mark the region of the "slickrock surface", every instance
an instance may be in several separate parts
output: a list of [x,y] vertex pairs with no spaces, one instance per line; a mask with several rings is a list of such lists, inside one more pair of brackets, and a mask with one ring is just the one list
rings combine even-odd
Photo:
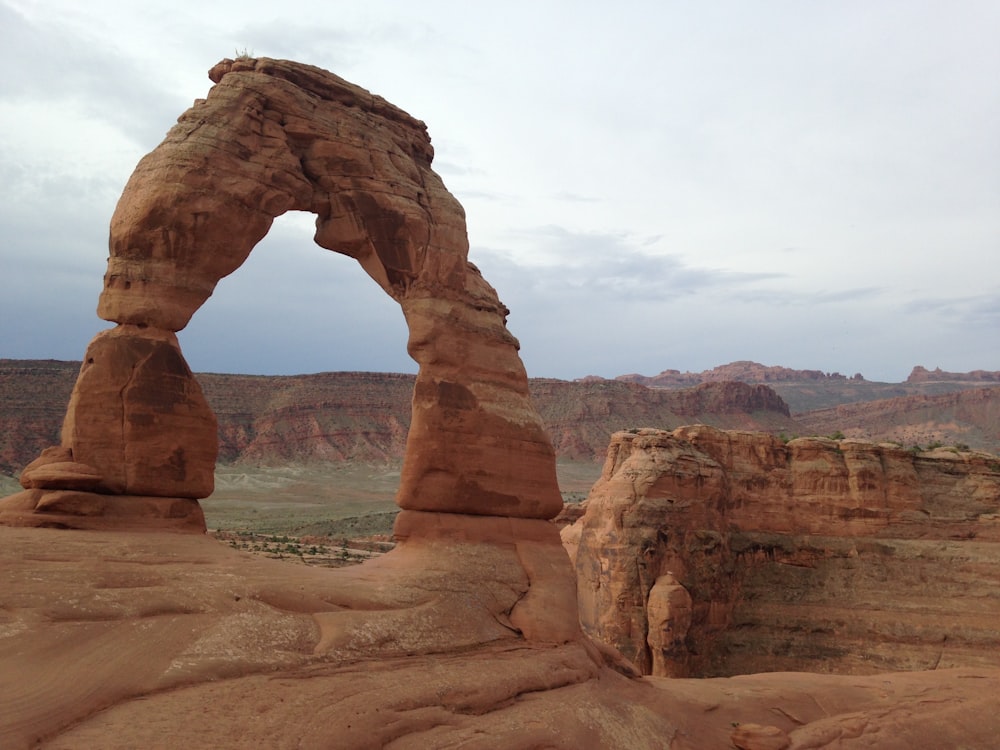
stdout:
[[[778,670],[804,670],[867,674],[883,671],[998,664],[1000,608],[1000,460],[988,454],[944,450],[916,454],[891,445],[809,437],[785,443],[771,436],[694,426],[671,431],[645,430],[614,435],[603,474],[586,501],[586,514],[562,535],[575,558],[583,628],[614,646],[646,674],[721,675]],[[674,586],[680,583],[692,598],[690,615]]]
[[[773,674],[709,680],[628,678],[605,666],[592,646],[557,629],[532,642],[518,636],[511,625],[528,583],[509,529],[493,528],[493,541],[456,543],[457,527],[442,530],[453,539],[412,539],[376,562],[341,570],[319,569],[242,554],[203,536],[183,534],[0,528],[0,748],[79,750],[265,748],[419,748],[707,750],[739,748],[774,747],[763,743],[787,736],[791,748],[991,748],[1000,734],[1000,713],[995,710],[1000,670],[970,669],[857,677],[799,674]],[[556,598],[547,605],[552,621],[573,622]]]

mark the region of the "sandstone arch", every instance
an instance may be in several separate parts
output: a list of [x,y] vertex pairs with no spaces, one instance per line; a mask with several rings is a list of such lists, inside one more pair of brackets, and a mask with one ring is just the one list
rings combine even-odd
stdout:
[[277,216],[294,209],[315,213],[319,246],[353,257],[401,307],[409,329],[408,351],[419,365],[410,431],[397,502],[405,510],[542,519],[554,516],[561,507],[552,448],[530,400],[517,342],[505,326],[507,310],[469,259],[464,211],[431,168],[433,152],[425,125],[384,100],[321,69],[284,60],[223,60],[209,72],[216,85],[178,120],[161,145],[138,163],[111,220],[110,257],[97,313],[118,326],[97,336],[89,348],[64,421],[61,447],[46,450],[21,476],[27,491],[4,502],[0,520],[40,525],[73,516],[184,519],[179,525],[199,525],[198,499],[211,493],[216,447],[215,420],[183,358],[175,337],[223,277],[237,270]]

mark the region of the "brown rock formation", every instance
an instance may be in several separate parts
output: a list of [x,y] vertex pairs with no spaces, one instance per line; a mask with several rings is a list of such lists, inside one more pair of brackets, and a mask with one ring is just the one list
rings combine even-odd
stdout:
[[1000,387],[982,386],[953,392],[876,400],[861,404],[846,404],[830,408],[814,410],[795,416],[802,432],[824,434],[840,431],[845,436],[858,439],[897,442],[907,447],[933,444],[958,445],[963,444],[993,453],[1000,452]]
[[651,425],[660,428],[672,428],[698,422],[726,428],[774,431],[794,431],[797,427],[789,415],[787,406],[768,386],[753,386],[737,382],[709,383],[682,390],[651,389],[637,384],[612,381],[571,382],[539,379],[531,381],[532,395],[559,456],[576,459],[602,459],[606,452],[608,439],[614,432],[639,426]]
[[[649,430],[614,435],[602,477],[591,492],[584,517],[564,531],[564,540],[576,561],[583,628],[617,648],[645,673],[711,675],[786,669],[867,673],[883,670],[993,664],[1000,641],[994,628],[1000,609],[990,592],[1000,577],[1000,460],[987,454],[943,450],[918,454],[890,445],[818,438],[793,440],[786,445],[770,435],[722,431],[698,425],[669,432]],[[676,638],[663,639],[663,599],[674,579],[691,594],[691,624],[681,649]]]
[[96,488],[108,494],[122,494],[198,498],[211,494],[217,446],[216,421],[198,383],[186,365],[173,332],[121,325],[98,335],[89,346],[62,427],[62,445],[70,450],[75,461],[98,468],[102,480]]
[[[779,747],[784,734],[795,748],[991,749],[1000,733],[1000,714],[995,709],[1000,670],[958,669],[864,677],[784,673],[706,680],[625,677],[596,663],[586,642],[543,643],[520,640],[503,619],[484,618],[474,603],[492,599],[508,607],[529,590],[518,549],[499,533],[491,544],[439,538],[410,539],[414,558],[383,557],[375,575],[367,564],[347,571],[333,571],[248,556],[199,535],[0,528],[0,745],[6,750],[60,750],[182,747],[191,750],[254,748],[433,749],[442,748],[592,750],[730,750],[735,747]],[[381,649],[385,656],[357,661],[354,654]],[[442,648],[437,631],[446,631],[454,641]],[[511,524],[547,525],[543,521],[515,520]],[[458,524],[442,531],[454,538]],[[470,524],[491,519],[465,517]]]
[[[210,295],[219,280],[238,268],[278,215],[293,209],[317,214],[316,243],[352,257],[402,307],[410,332],[408,351],[420,366],[413,393],[412,416],[398,500],[403,509],[549,519],[561,509],[551,445],[532,405],[516,339],[505,328],[507,310],[468,259],[464,212],[430,167],[433,151],[424,125],[380,98],[327,72],[302,64],[263,59],[221,62],[209,73],[216,86],[181,117],[160,146],[141,160],[126,187],[111,222],[110,256],[98,313],[119,326],[93,340],[75,387],[62,433],[62,446],[86,475],[82,492],[94,489],[91,474],[99,474],[98,491],[123,496],[203,497],[211,492],[211,470],[216,457],[215,422],[173,339]],[[32,488],[45,490],[50,478],[36,466],[25,479]],[[20,511],[7,522],[45,522]],[[66,489],[69,473],[61,473],[57,487]]]
[[[404,457],[415,377],[407,374],[348,372],[288,376],[260,376],[199,373],[194,374],[218,422],[219,464],[246,462],[260,465],[349,461],[395,461]],[[559,458],[602,462],[612,433],[638,425],[671,428],[696,422],[731,429],[795,432],[800,428],[788,415],[788,408],[768,387],[731,383],[705,384],[692,393],[649,388],[615,381],[573,382],[545,379],[529,379],[530,395]],[[41,450],[59,440],[60,427],[81,363],[0,359],[0,472],[18,474]]]
[[670,572],[657,578],[647,597],[646,606],[648,635],[646,640],[650,651],[653,674],[671,677],[682,677],[688,674],[688,655],[686,641],[692,618],[692,600],[689,593]]
[[1000,383],[1000,371],[991,371],[977,370],[965,373],[943,372],[940,367],[930,370],[918,365],[913,368],[906,381],[908,383],[947,382]]
[[[900,442],[906,447],[937,442],[1000,453],[1000,390],[981,381],[928,382],[923,385],[844,381],[774,381],[765,387],[728,382],[702,384],[693,396],[686,388],[649,388],[618,381],[588,378],[573,382],[544,379],[529,379],[531,397],[559,456],[575,460],[603,460],[611,433],[641,425],[668,429],[697,422],[721,428],[801,435],[826,435],[841,432],[848,437],[877,442]],[[414,376],[379,373],[324,373],[290,376],[256,376],[195,373],[219,424],[219,464],[247,461],[260,464],[341,460],[377,461],[402,459],[409,425]],[[40,360],[0,360],[0,471],[13,476],[59,438],[61,424],[81,363]],[[829,400],[841,405],[818,409],[816,404]]]
[[[645,376],[638,374],[629,374],[618,376],[617,380],[659,387],[689,387],[703,383],[736,381],[751,384],[771,383],[789,381],[843,381],[849,379],[839,373],[826,373],[816,370],[799,370],[778,366],[769,366],[750,361],[737,361],[698,373],[666,370],[654,376]],[[854,381],[865,380],[859,373],[849,378]]]
[[215,419],[183,357],[173,332],[122,324],[95,337],[88,348],[62,425],[61,446],[46,450],[21,473],[21,484],[27,491],[0,503],[0,523],[94,528],[104,522],[123,527],[142,527],[145,518],[149,525],[181,530],[204,531],[204,518],[196,502],[184,502],[212,494],[217,443]]
[[[424,718],[382,721],[376,711],[350,729],[354,708],[316,729],[312,746],[381,747],[404,733],[431,731],[440,713],[428,697],[476,710],[540,688],[586,683],[606,672],[604,652],[580,634],[572,572],[552,518],[562,507],[552,447],[530,400],[526,376],[497,295],[468,261],[463,212],[429,167],[432,153],[424,125],[367,92],[319,69],[282,61],[246,60],[216,65],[212,92],[181,117],[162,145],[141,161],[126,188],[111,224],[111,256],[98,311],[119,325],[93,339],[74,386],[59,445],[46,450],[21,473],[25,491],[0,502],[0,524],[74,529],[46,544],[35,529],[11,529],[17,565],[3,559],[0,604],[0,746],[31,747],[123,699],[226,678],[349,666],[352,662],[477,649],[532,652],[542,658],[484,686],[485,700],[467,697],[472,680],[441,679],[430,693],[425,692],[428,662],[411,672],[420,697],[402,695],[384,704],[390,714],[415,708]],[[317,213],[317,243],[352,256],[401,305],[410,329],[409,351],[421,367],[413,385],[412,409],[392,552],[356,568],[317,572],[257,567],[202,535],[134,534],[138,530],[205,531],[198,499],[211,492],[218,425],[174,338],[223,276],[237,269],[277,215],[293,208]],[[80,727],[67,734],[68,746],[145,745],[193,745],[172,731],[153,741],[115,728],[96,738]],[[16,585],[40,557],[56,562],[40,587]],[[211,744],[259,745],[230,727]],[[65,663],[80,664],[81,675],[65,678]],[[38,692],[20,698],[28,673]],[[441,686],[450,682],[453,698],[442,698]],[[350,678],[342,685],[353,695],[358,685]],[[647,711],[651,727],[664,721]]]

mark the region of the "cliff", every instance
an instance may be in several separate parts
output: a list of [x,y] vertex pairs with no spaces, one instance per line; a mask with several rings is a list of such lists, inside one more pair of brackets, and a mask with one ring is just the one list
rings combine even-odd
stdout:
[[0,474],[16,475],[45,448],[58,442],[61,425],[74,383],[81,363],[52,360],[18,360],[0,359]]
[[[264,465],[326,461],[396,461],[402,457],[410,424],[415,376],[403,374],[340,372],[290,376],[256,376],[203,373],[195,375],[218,420],[219,462]],[[602,458],[611,433],[638,425],[670,428],[697,421],[722,427],[793,432],[797,429],[781,399],[770,388],[736,383],[706,384],[690,390],[666,391],[612,381],[582,383],[545,379],[530,379],[530,394],[560,458],[590,461]],[[0,360],[0,471],[15,475],[45,447],[58,442],[59,430],[80,362]]]
[[838,431],[851,438],[896,442],[907,447],[940,444],[973,446],[994,453],[1000,453],[1000,386],[984,386],[931,395],[918,395],[836,406],[795,415],[801,434],[830,434]]
[[530,381],[532,395],[559,456],[563,458],[597,460],[605,453],[609,437],[616,431],[642,425],[670,428],[699,421],[721,427],[779,431],[796,429],[786,405],[770,388],[739,383],[713,383],[676,391],[658,390],[635,384],[611,381],[572,382],[537,379]]
[[[1000,452],[1000,389],[983,382],[945,393],[925,393],[847,404],[788,415],[790,402],[803,403],[820,391],[839,392],[838,398],[861,397],[908,388],[957,388],[953,382],[893,386],[853,381],[776,381],[768,385],[730,381],[703,383],[686,388],[652,388],[624,381],[588,378],[573,382],[548,379],[529,379],[530,394],[560,459],[600,461],[605,453],[611,433],[644,425],[668,430],[689,423],[789,435],[827,435],[840,432],[851,438],[898,442],[907,447],[936,443],[961,444],[995,453]],[[414,376],[382,373],[340,372],[290,376],[256,376],[203,373],[195,375],[218,420],[219,463],[266,465],[327,461],[394,462],[402,457],[409,425]],[[0,360],[0,472],[16,474],[45,447],[57,442],[62,418],[81,363],[44,360]]]
[[989,454],[949,450],[915,453],[891,445],[819,438],[797,439],[786,444],[770,435],[700,427],[618,433],[611,440],[603,473],[586,502],[586,515],[562,533],[577,567],[581,621],[588,632],[614,646],[646,674],[708,676],[784,670],[853,673],[995,664],[1000,638],[994,626],[1000,614],[1000,460]]
[[948,382],[991,383],[1000,383],[1000,372],[994,371],[977,370],[966,373],[943,372],[939,367],[932,371],[920,366],[915,366],[908,377],[906,383]]
[[201,374],[197,376],[219,421],[220,462],[270,465],[290,462],[398,460],[402,457],[410,424],[410,406],[415,380],[413,375],[348,372],[293,376],[256,376]]
[[[618,376],[617,380],[638,383],[649,386],[666,387],[688,387],[702,383],[714,382],[738,381],[754,384],[759,383],[815,381],[847,381],[847,377],[839,373],[827,373],[817,370],[800,370],[779,366],[770,366],[750,361],[737,361],[698,373],[684,372],[668,369],[654,376],[645,376],[637,374],[630,374]],[[863,376],[859,372],[849,379],[853,381],[864,381]]]
[[[915,396],[929,396],[987,386],[1000,382],[1000,373],[979,370],[968,373],[947,373],[940,370],[929,371],[919,366],[915,367],[907,380],[901,383],[889,383],[866,380],[859,372],[849,377],[836,372],[828,373],[818,370],[804,370],[765,365],[750,361],[739,361],[697,373],[666,370],[654,376],[631,374],[618,376],[616,380],[640,384],[659,389],[689,388],[704,383],[735,381],[750,384],[765,384],[777,393],[788,405],[793,416],[841,405]],[[601,379],[592,376],[585,379],[591,381]]]

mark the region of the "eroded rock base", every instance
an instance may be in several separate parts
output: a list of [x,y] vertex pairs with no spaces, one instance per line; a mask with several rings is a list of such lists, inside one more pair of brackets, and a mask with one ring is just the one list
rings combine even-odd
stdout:
[[[7,748],[189,748],[497,748],[730,750],[776,739],[791,748],[989,748],[1000,733],[1000,716],[993,705],[1000,686],[1000,670],[958,670],[856,677],[798,674],[773,674],[711,680],[629,679],[602,665],[584,639],[546,643],[519,635],[502,613],[524,599],[532,576],[524,572],[518,552],[498,530],[495,541],[447,540],[447,533],[471,534],[463,519],[420,519],[425,527],[436,523],[443,532],[438,538],[410,539],[381,559],[377,576],[368,565],[330,571],[241,553],[201,535],[0,527],[0,746]],[[323,643],[337,617],[369,624],[339,644]],[[488,571],[496,585],[480,586]]]

